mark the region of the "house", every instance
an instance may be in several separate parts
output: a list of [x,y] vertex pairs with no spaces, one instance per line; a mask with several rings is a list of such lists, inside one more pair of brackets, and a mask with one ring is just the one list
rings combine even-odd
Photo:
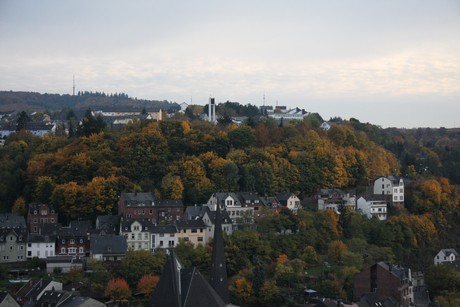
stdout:
[[56,123],[52,122],[40,122],[36,121],[34,122],[28,122],[26,125],[26,130],[34,135],[39,136],[43,136],[47,134],[55,134],[57,126]]
[[332,126],[332,124],[326,121],[325,121],[320,125],[320,129],[324,131],[328,131]]
[[254,208],[252,204],[241,203],[241,202],[236,194],[231,192],[227,193],[213,193],[208,201],[206,205],[213,211],[215,211],[218,205],[222,211],[227,211],[230,217],[233,221],[234,225],[245,224],[252,224],[254,220]]
[[357,210],[363,214],[365,214],[369,219],[375,216],[380,220],[386,220],[388,211],[387,210],[387,205],[386,198],[382,195],[365,195],[358,198],[357,203]]
[[193,206],[187,206],[184,213],[183,218],[185,220],[191,220],[198,219],[198,218],[202,219],[204,215],[210,208],[207,206],[202,205],[198,206],[199,205],[195,205]]
[[[214,229],[215,228],[217,211],[212,211],[208,208],[210,207],[204,207],[208,209],[207,210],[203,216],[202,219],[207,226],[207,229],[208,233],[207,237],[209,240],[213,239]],[[223,211],[222,213],[221,211],[221,222],[222,232],[226,233],[227,235],[231,235],[233,232],[233,222],[229,215],[227,211]]]
[[127,242],[128,248],[134,250],[152,250],[151,233],[153,229],[154,225],[149,219],[145,218],[143,219],[139,218],[135,219],[122,217],[120,225],[120,235],[125,237]]
[[119,233],[120,221],[120,216],[116,215],[112,215],[111,214],[107,215],[98,215],[96,219],[96,229],[98,233],[111,234],[117,234]]
[[149,221],[156,224],[163,223],[168,223],[180,220],[183,215],[183,206],[181,201],[171,200],[157,201],[151,192],[140,193],[134,192],[136,193],[122,193],[118,205],[118,214],[125,217],[134,219],[145,218],[151,220]]
[[78,294],[78,292],[72,292],[64,290],[47,290],[43,294],[36,304],[36,306],[44,306],[77,307],[103,307],[107,305],[94,299],[88,297],[84,297]]
[[164,249],[171,248],[176,246],[178,242],[178,230],[176,226],[172,224],[167,225],[163,225],[153,226],[151,236],[152,237],[151,242],[151,246],[152,250]]
[[353,287],[353,300],[357,301],[364,295],[370,293],[375,293],[377,296],[379,301],[383,301],[389,298],[392,298],[398,302],[399,306],[412,306],[414,303],[414,294],[412,282],[411,270],[397,265],[388,264],[384,262],[380,262],[370,267],[366,268],[356,275]]
[[441,249],[434,258],[434,264],[437,265],[438,265],[445,262],[453,262],[457,260],[460,260],[460,255],[457,250],[456,250],[452,248],[448,249]]
[[17,302],[23,305],[29,302],[35,302],[39,300],[45,291],[52,290],[62,290],[62,283],[54,281],[39,279],[33,279],[28,282],[19,289],[16,293],[16,298]]
[[329,209],[334,211],[339,212],[340,207],[344,207],[349,208],[354,211],[356,208],[356,196],[346,192],[336,188],[331,189],[320,189],[319,193],[314,196],[317,201],[317,210],[322,211]]
[[279,120],[283,119],[284,120],[303,120],[303,118],[307,117],[310,113],[306,111],[303,109],[297,108],[289,109],[289,110],[284,106],[277,106],[274,111],[267,110],[267,113],[268,117],[273,118]]
[[404,181],[402,177],[390,175],[391,176],[382,176],[377,178],[374,182],[373,193],[381,195],[387,195],[391,197],[391,201],[393,205],[403,207],[404,205]]
[[16,301],[9,293],[4,291],[0,291],[0,307],[20,307],[20,306]]
[[[278,214],[281,210],[282,206],[281,204],[276,197],[260,197],[260,200],[263,208],[267,209],[276,214]],[[263,210],[259,210],[259,211],[256,215],[256,217],[260,217],[264,215],[263,212]]]
[[112,234],[106,234],[102,235],[96,234],[92,234],[90,240],[90,256],[91,258],[103,261],[117,261],[122,259],[126,254],[128,248],[127,244],[127,240],[125,236],[121,236]]
[[174,221],[178,221],[182,219],[183,215],[183,204],[181,200],[163,200],[158,203],[156,208],[157,210],[157,216],[156,224],[162,224],[173,223]]
[[90,235],[92,230],[91,221],[71,221],[69,227],[61,227],[58,231],[56,243],[56,254],[61,255],[84,256],[89,255],[90,247]]
[[295,212],[301,207],[300,204],[300,199],[294,194],[290,192],[281,192],[283,193],[279,193],[276,197],[282,206]]
[[78,256],[69,256],[66,255],[62,256],[58,256],[50,257],[46,258],[46,270],[48,274],[53,273],[57,271],[64,273],[68,272],[72,269],[82,269],[83,267],[83,259]]
[[28,236],[26,253],[27,251],[27,259],[31,259],[35,257],[42,259],[49,257],[55,256],[56,242],[57,236],[52,234],[51,235],[45,234],[40,234],[30,233]]
[[0,214],[0,263],[17,262],[26,260],[26,252],[27,230],[25,222],[24,217],[18,215],[12,214]]
[[252,207],[254,208],[254,216],[256,216],[260,215],[262,204],[258,195],[257,192],[239,192],[237,195],[238,199],[239,197],[240,202],[243,206]]
[[178,230],[177,236],[178,240],[186,241],[191,243],[195,246],[200,245],[205,245],[207,242],[208,227],[201,218],[196,220],[184,220],[176,222],[177,232]]
[[28,205],[27,224],[30,233],[37,233],[35,234],[41,233],[44,224],[58,224],[58,214],[51,205],[44,204],[32,203]]
[[150,301],[151,306],[187,307],[202,306],[208,306],[219,307],[230,306],[230,297],[228,289],[227,272],[225,260],[224,247],[220,222],[221,223],[220,208],[217,208],[216,223],[213,246],[212,257],[212,265],[210,275],[210,283],[206,280],[196,267],[189,268],[187,269],[183,267],[174,251],[170,253],[157,286],[152,294]]

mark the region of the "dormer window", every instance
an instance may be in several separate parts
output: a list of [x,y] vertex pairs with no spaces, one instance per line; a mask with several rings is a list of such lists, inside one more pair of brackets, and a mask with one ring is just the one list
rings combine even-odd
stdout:
[[34,215],[38,214],[38,211],[36,210],[34,210]]

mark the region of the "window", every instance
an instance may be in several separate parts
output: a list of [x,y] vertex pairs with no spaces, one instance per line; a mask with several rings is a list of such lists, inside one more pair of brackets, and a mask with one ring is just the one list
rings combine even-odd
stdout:
[[28,247],[31,247],[31,243],[28,243]]
[[48,214],[47,210],[41,210],[41,215],[47,215]]
[[401,187],[400,189],[400,193],[403,193],[403,189]]
[[61,248],[61,253],[64,254],[66,253],[66,248],[64,247]]
[[197,240],[199,242],[203,242],[203,237],[198,237]]
[[400,200],[403,200],[405,198],[402,196],[400,196]]
[[163,246],[163,241],[161,240],[159,245],[162,246]]
[[134,240],[135,238],[135,234],[131,234],[131,239]]
[[133,227],[134,232],[135,231],[139,231],[139,227],[140,226],[136,225],[134,226]]
[[138,240],[142,240],[142,233],[138,233]]
[[174,237],[175,235],[174,234],[170,234],[170,237]]
[[54,218],[52,218],[50,219],[51,223],[54,223],[55,222]]
[[68,253],[71,254],[76,254],[77,250],[77,248],[75,247],[72,247],[68,248]]
[[37,226],[34,226],[33,228],[33,232],[37,232],[38,230]]
[[62,239],[61,243],[62,241],[62,244],[65,244],[65,239]]
[[79,247],[79,253],[84,253],[84,247]]
[[382,185],[382,189],[384,189],[385,188],[383,183]]
[[81,239],[79,241],[81,245],[83,243],[83,239]]
[[37,223],[37,218],[34,218],[33,221],[33,223]]
[[191,232],[193,233],[197,233],[197,229],[192,229]]
[[70,239],[70,244],[75,244],[75,240],[74,239]]
[[148,240],[148,235],[149,237],[148,233],[145,233],[144,236],[144,240]]

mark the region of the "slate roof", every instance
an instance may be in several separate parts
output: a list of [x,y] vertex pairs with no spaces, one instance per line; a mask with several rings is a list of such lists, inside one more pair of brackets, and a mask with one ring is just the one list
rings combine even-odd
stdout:
[[24,301],[31,300],[36,300],[37,296],[52,282],[41,279],[32,279],[24,285],[17,291],[16,296],[19,299],[24,302]]
[[26,243],[27,239],[27,235],[28,233],[26,228],[9,228],[3,229],[5,228],[0,228],[0,243],[2,243],[6,241],[7,235],[8,237],[11,233],[12,234],[16,237],[16,243]]
[[120,223],[120,216],[116,215],[98,215],[96,221],[96,228],[99,230],[103,230],[108,233],[115,233],[118,231]]
[[219,192],[221,193],[214,193],[215,196],[217,200],[217,203],[222,206],[225,206],[225,199],[230,196],[231,197],[233,198],[235,202],[235,206],[241,206],[241,203],[239,199],[236,194],[236,193],[231,192],[225,193]]
[[126,237],[124,236],[109,234],[105,235],[91,235],[90,244],[91,252],[94,256],[94,254],[107,254],[111,255],[116,254],[125,254],[128,248],[127,243]]
[[131,226],[134,222],[138,222],[142,227],[142,231],[151,231],[155,225],[155,224],[151,222],[146,218],[139,219],[127,218],[122,218],[121,221],[121,228],[122,232],[130,232],[131,230]]
[[207,206],[198,206],[194,205],[196,206],[187,206],[184,213],[184,219],[189,220],[198,218],[202,218],[206,212],[210,211],[209,207]]
[[443,249],[440,251],[443,251],[446,255],[447,256],[451,256],[449,255],[454,254],[457,259],[459,257],[459,253],[454,249]]
[[55,243],[57,235],[50,235],[36,234],[32,234],[32,233],[28,235],[28,240],[26,240],[30,243]]
[[24,217],[20,215],[7,213],[3,213],[5,214],[0,214],[0,227],[1,229],[10,228],[26,228],[26,223]]
[[178,231],[175,225],[170,224],[168,225],[161,225],[155,226],[153,227],[151,232],[154,233],[160,233],[158,234],[164,233],[162,234],[171,233],[177,233]]
[[240,192],[237,194],[241,203],[246,203],[246,201],[250,201],[248,202],[252,203],[257,200],[259,200],[259,196],[258,196],[257,192]]
[[260,200],[263,205],[267,207],[276,207],[282,205],[276,197],[260,197]]
[[122,197],[124,198],[126,202],[126,206],[136,206],[134,207],[141,206],[153,206],[155,202],[155,198],[153,194],[154,193],[148,192],[139,193],[135,192],[136,193],[122,193]]
[[276,197],[280,203],[281,204],[285,206],[286,205],[288,200],[293,194],[294,193],[288,192],[280,192]]
[[[222,221],[220,222],[223,224],[232,224],[233,222],[229,215],[227,211],[221,211],[220,213]],[[209,217],[212,224],[215,224],[217,213],[217,211],[210,211],[207,213]]]
[[195,220],[189,220],[177,221],[176,223],[176,227],[179,229],[186,229],[201,228],[205,228],[207,227],[203,220],[202,219],[199,219]]
[[150,302],[153,307],[160,307],[164,306],[173,307],[193,307],[197,306],[204,307],[224,307],[225,304],[216,292],[195,267],[184,269],[174,251],[172,251],[165,265],[157,286],[152,294]]

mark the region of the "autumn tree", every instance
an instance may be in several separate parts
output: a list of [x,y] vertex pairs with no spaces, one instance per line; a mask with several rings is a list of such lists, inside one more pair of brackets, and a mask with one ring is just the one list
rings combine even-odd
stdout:
[[124,301],[128,300],[131,296],[132,294],[129,286],[125,279],[120,278],[116,278],[109,281],[105,290],[104,295],[105,297],[109,297],[112,300],[116,302]]
[[166,256],[164,253],[160,252],[153,254],[151,252],[144,250],[132,251],[134,250],[128,250],[125,257],[122,259],[121,264],[119,271],[120,276],[123,276],[132,287],[134,288],[143,276],[153,274],[157,275],[161,274],[163,266],[166,261]]
[[139,281],[137,285],[137,289],[139,293],[143,294],[146,297],[150,297],[157,285],[159,281],[160,277],[155,275],[144,275]]

